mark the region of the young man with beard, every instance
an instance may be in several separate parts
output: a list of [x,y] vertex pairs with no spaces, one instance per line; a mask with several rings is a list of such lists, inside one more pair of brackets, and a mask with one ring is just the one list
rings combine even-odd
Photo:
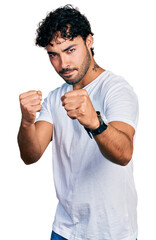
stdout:
[[[137,124],[138,114],[138,105],[137,98],[131,86],[121,77],[116,75],[111,72],[100,67],[94,60],[93,41],[93,34],[89,23],[85,16],[71,6],[68,5],[49,13],[45,19],[41,22],[37,31],[36,44],[45,48],[48,54],[52,65],[58,74],[64,79],[66,83],[56,90],[51,91],[41,106],[42,95],[41,91],[30,91],[20,95],[20,100],[22,115],[22,120],[18,136],[18,140],[22,159],[27,164],[31,164],[39,160],[51,140],[53,141],[53,160],[54,178],[57,196],[59,201],[56,212],[51,239],[86,240],[135,240],[137,236],[137,223],[136,204],[137,200],[133,177],[133,162],[132,158],[133,150],[133,141]],[[36,112],[40,110],[40,115],[36,122]]]

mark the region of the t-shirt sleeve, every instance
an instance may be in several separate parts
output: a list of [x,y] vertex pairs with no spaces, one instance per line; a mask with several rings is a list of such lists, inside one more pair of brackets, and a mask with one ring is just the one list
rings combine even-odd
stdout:
[[138,120],[138,113],[139,109],[138,104],[138,99],[132,87],[126,82],[119,83],[114,85],[109,91],[106,98],[105,113],[108,122],[115,121],[121,121],[126,123],[130,125],[135,129],[136,129]]
[[51,111],[50,100],[50,93],[47,98],[45,98],[42,104],[42,108],[37,119],[36,118],[36,122],[39,121],[46,121],[52,124],[53,124],[53,120]]

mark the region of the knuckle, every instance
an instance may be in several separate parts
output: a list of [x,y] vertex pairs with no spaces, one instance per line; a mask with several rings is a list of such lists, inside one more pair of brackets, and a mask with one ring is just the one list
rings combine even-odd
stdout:
[[83,102],[86,102],[87,100],[87,96],[85,95],[82,96]]
[[26,111],[31,114],[34,113],[34,107],[30,105],[26,105],[25,108]]
[[67,114],[70,118],[74,116],[73,115],[71,111],[67,111]]
[[35,94],[31,96],[31,100],[33,100],[36,99],[34,100],[39,99],[39,96],[36,92]]
[[40,95],[42,95],[42,92],[39,90],[36,92]]
[[23,99],[22,98],[22,94],[19,95],[19,100]]
[[41,104],[41,100],[39,98],[38,103],[40,106]]
[[67,93],[69,92],[65,93],[63,97],[66,98],[67,98],[69,94]]
[[67,105],[65,105],[64,108],[66,111],[68,110]]
[[24,100],[22,99],[21,98],[20,103],[23,107],[24,105]]
[[76,114],[74,114],[69,111],[70,112],[67,112],[68,117],[70,117],[72,119],[76,119],[77,118]]
[[68,112],[67,110],[67,114],[70,118],[71,114],[69,111]]
[[64,98],[62,103],[65,105],[67,102],[68,101]]
[[27,105],[25,107],[24,105],[24,109],[28,112],[31,112],[31,107]]
[[85,115],[85,109],[83,107],[81,111],[82,115]]
[[85,109],[82,105],[81,108],[78,109],[79,116],[80,115],[85,115]]
[[19,100],[21,101],[24,97],[24,93],[23,93],[19,95]]

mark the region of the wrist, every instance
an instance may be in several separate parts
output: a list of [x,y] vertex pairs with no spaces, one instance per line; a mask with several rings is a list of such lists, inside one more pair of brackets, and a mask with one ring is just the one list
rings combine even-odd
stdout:
[[21,122],[21,126],[24,128],[28,128],[34,125],[34,122],[30,122],[22,118]]
[[85,126],[85,129],[88,133],[91,138],[92,138],[92,135],[95,136],[100,134],[106,130],[108,126],[108,124],[107,120],[104,115],[103,115],[98,111],[96,112],[97,116],[98,120],[99,120],[99,124],[96,128],[92,129],[93,128],[86,128]]
[[91,130],[97,129],[100,125],[101,124],[99,119],[97,115],[96,113],[96,118],[94,122],[93,121],[91,127],[88,128]]

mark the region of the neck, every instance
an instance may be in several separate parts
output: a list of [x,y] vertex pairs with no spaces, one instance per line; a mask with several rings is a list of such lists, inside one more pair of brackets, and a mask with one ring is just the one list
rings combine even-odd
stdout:
[[97,78],[101,73],[105,71],[105,70],[98,65],[95,61],[96,60],[92,59],[90,66],[86,74],[81,81],[77,84],[73,85],[73,90],[83,89],[81,88],[83,88]]

